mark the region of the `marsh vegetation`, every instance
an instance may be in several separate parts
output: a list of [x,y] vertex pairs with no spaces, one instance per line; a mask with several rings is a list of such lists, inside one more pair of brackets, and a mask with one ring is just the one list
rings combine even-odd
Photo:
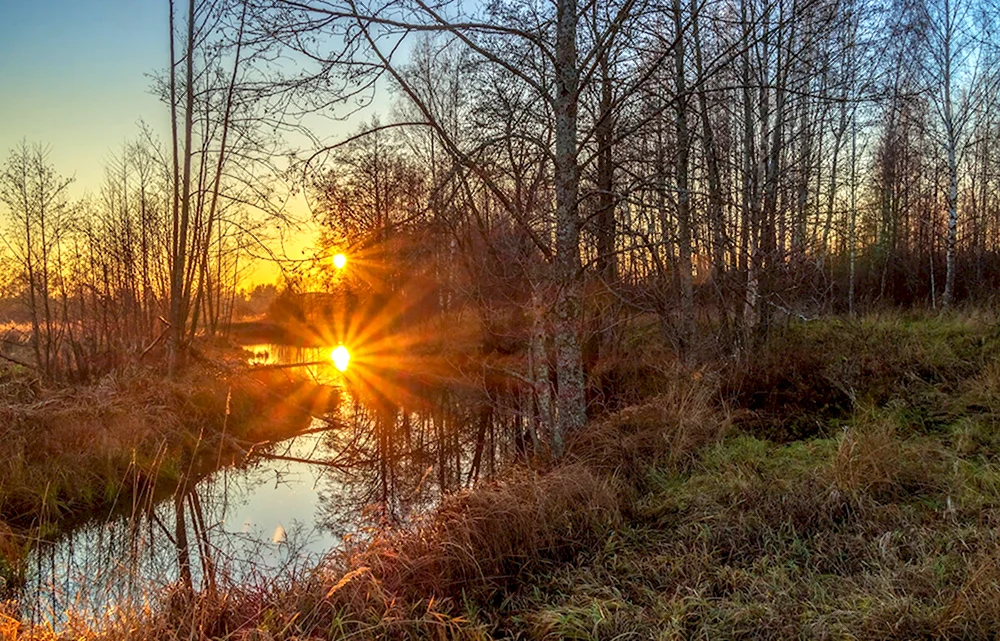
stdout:
[[160,22],[160,62],[143,87],[161,101],[160,117],[104,157],[104,176],[78,191],[47,145],[22,139],[0,164],[0,633],[18,639],[609,638],[992,638],[1000,634],[997,556],[998,458],[1000,207],[998,176],[1000,37],[993,0],[676,0],[428,2],[421,0],[166,0]]

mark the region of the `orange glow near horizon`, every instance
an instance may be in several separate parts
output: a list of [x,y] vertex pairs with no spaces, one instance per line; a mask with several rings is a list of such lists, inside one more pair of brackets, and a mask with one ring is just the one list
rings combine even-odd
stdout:
[[389,400],[396,404],[413,407],[422,403],[416,381],[433,379],[447,369],[436,354],[435,345],[444,338],[438,329],[411,321],[402,326],[397,321],[405,317],[433,291],[433,283],[428,279],[412,273],[403,278],[391,272],[393,250],[380,246],[353,250],[349,254],[350,287],[360,294],[353,305],[341,306],[333,312],[326,327],[319,328],[318,340],[332,346],[343,345],[350,349],[350,365],[342,377],[352,392],[363,398]]
[[[308,362],[323,361],[307,368],[309,377],[296,392],[289,396],[289,405],[308,407],[317,415],[330,411],[328,403],[352,397],[379,407],[391,406],[411,408],[430,406],[426,394],[430,383],[454,374],[455,363],[448,360],[443,351],[451,352],[462,337],[450,334],[436,323],[424,323],[413,312],[416,305],[426,304],[434,292],[434,281],[423,274],[411,271],[403,277],[393,271],[393,250],[383,247],[354,247],[347,253],[349,271],[339,271],[329,284],[330,306],[314,322],[291,328],[292,332],[302,332],[308,343],[322,347],[304,357]],[[322,263],[332,271],[335,264],[332,252]]]

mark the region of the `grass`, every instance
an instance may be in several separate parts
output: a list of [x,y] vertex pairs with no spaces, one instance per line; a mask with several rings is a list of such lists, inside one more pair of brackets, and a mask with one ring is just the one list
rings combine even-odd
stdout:
[[[752,638],[994,638],[1000,622],[996,568],[998,537],[982,518],[983,490],[995,470],[950,465],[958,459],[931,440],[893,440],[882,425],[860,427],[875,436],[860,440],[846,432],[841,438],[779,444],[742,434],[704,451],[697,471],[687,475],[658,474],[659,486],[641,500],[636,519],[585,563],[556,573],[518,607],[520,620],[534,627],[536,638]],[[586,635],[571,631],[581,623],[577,614],[596,604],[619,615],[605,618]]]
[[654,465],[646,471],[650,489],[635,501],[634,517],[585,560],[542,578],[512,605],[507,631],[522,627],[527,637],[544,639],[803,638],[909,639],[916,638],[995,638],[1000,632],[1000,538],[995,529],[1000,510],[998,419],[997,341],[992,318],[920,318],[876,317],[854,324],[831,321],[796,326],[772,342],[758,361],[724,381],[727,397],[744,409],[730,438],[698,449],[697,462],[686,472]]
[[[969,313],[949,316],[883,315],[852,322],[825,320],[789,326],[748,362],[685,371],[660,364],[655,388],[595,422],[572,440],[566,461],[553,468],[515,469],[502,481],[454,496],[412,528],[381,533],[373,541],[341,550],[320,567],[279,585],[229,586],[215,597],[174,594],[150,612],[126,614],[95,631],[82,623],[63,632],[62,638],[102,639],[177,638],[260,639],[371,638],[418,639],[895,639],[996,638],[1000,633],[1000,339],[993,316]],[[60,635],[38,629],[22,633],[23,638],[51,639]],[[649,376],[630,390],[651,387]]]
[[897,406],[913,415],[913,425],[921,430],[946,425],[971,406],[963,396],[976,392],[965,384],[970,379],[976,379],[982,384],[995,385],[998,373],[993,363],[1000,354],[1000,331],[995,319],[985,314],[942,315],[898,314],[871,315],[854,322],[836,319],[795,324],[774,335],[762,351],[754,353],[742,367],[731,368],[722,390],[733,406],[745,409],[747,428],[772,440],[793,440],[822,434],[834,425],[830,419],[845,418],[858,406]]

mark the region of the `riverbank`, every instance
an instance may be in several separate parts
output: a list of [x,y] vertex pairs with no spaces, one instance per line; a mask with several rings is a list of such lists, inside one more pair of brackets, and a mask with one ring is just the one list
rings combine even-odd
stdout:
[[[22,572],[21,563],[35,539],[52,537],[84,521],[122,513],[169,495],[183,478],[190,482],[222,465],[239,461],[252,443],[285,438],[308,427],[318,392],[304,388],[303,382],[287,371],[246,369],[239,354],[230,349],[199,360],[173,380],[155,370],[139,368],[118,372],[87,384],[48,388],[27,376],[9,370],[0,381],[0,499],[0,579],[16,586]],[[285,398],[295,391],[299,403],[286,403]]]
[[[622,360],[647,396],[621,411],[602,417],[572,439],[567,458],[556,467],[515,468],[501,480],[451,497],[412,528],[381,533],[368,542],[343,549],[318,568],[277,585],[231,586],[217,594],[171,595],[150,612],[112,617],[95,630],[81,624],[64,632],[69,639],[199,638],[242,639],[341,638],[559,639],[650,638],[991,638],[1000,633],[1000,537],[995,533],[1000,511],[1000,335],[992,314],[955,315],[878,315],[855,322],[832,319],[790,325],[744,363],[715,363],[686,371],[648,356]],[[36,629],[27,638],[54,636]]]

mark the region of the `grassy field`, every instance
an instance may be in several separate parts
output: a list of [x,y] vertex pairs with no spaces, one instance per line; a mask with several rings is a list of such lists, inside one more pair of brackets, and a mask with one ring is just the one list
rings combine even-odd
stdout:
[[[618,412],[600,418],[573,439],[567,459],[554,468],[516,469],[504,480],[449,499],[415,528],[384,534],[371,543],[347,549],[311,573],[280,585],[232,587],[217,596],[171,596],[160,609],[111,618],[99,632],[82,626],[65,631],[64,638],[105,639],[172,638],[281,639],[377,638],[416,639],[835,639],[996,638],[1000,632],[1000,327],[991,314],[872,316],[858,321],[826,320],[789,325],[742,363],[711,363],[684,371],[651,357],[624,359],[646,397]],[[24,638],[51,638],[46,630],[22,631]]]

